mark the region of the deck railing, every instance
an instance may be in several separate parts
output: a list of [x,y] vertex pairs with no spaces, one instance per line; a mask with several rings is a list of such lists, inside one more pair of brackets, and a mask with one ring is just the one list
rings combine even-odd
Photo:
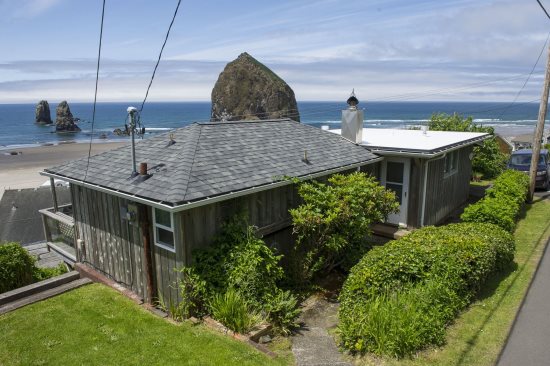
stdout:
[[74,220],[72,216],[72,205],[67,205],[59,206],[57,211],[52,208],[38,210],[42,215],[44,234],[49,247],[63,256],[68,260],[74,262],[77,256],[76,249],[76,236]]

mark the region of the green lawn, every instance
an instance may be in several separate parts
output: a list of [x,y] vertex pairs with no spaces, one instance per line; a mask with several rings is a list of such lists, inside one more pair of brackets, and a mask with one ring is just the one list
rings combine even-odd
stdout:
[[367,356],[356,360],[359,365],[396,365],[400,366],[409,365],[494,365],[500,351],[504,345],[506,338],[544,249],[545,244],[550,236],[550,200],[543,201],[539,200],[532,205],[527,205],[525,218],[520,221],[515,232],[517,249],[514,266],[510,270],[491,279],[482,290],[477,299],[457,320],[448,330],[447,339],[447,344],[443,347],[422,352],[412,359],[397,360],[393,359],[379,359]]
[[0,365],[202,365],[279,365],[286,363],[284,359],[271,359],[249,346],[214,332],[202,326],[192,326],[187,324],[175,325],[155,316],[113,290],[100,284],[92,284],[50,299],[20,309],[0,317]]

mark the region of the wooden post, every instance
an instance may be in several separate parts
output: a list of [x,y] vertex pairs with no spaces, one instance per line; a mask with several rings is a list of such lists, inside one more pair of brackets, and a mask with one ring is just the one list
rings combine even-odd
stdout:
[[58,203],[56,191],[54,178],[52,177],[50,177],[50,183],[52,194],[53,204],[54,212],[58,212]]
[[149,221],[148,218],[147,206],[143,205],[140,205],[140,217],[141,227],[143,242],[143,250],[145,269],[146,273],[147,287],[147,303],[152,304],[153,300],[154,288],[153,280],[152,257],[150,239]]
[[532,203],[534,194],[537,170],[541,146],[541,141],[543,136],[545,119],[546,119],[550,82],[550,44],[548,50],[546,71],[542,97],[541,98],[538,117],[538,120],[532,146],[532,156],[529,174],[530,180],[528,201]]

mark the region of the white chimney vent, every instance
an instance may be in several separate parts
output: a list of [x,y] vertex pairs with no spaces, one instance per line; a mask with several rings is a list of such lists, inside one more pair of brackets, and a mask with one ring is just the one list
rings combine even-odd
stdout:
[[351,141],[358,144],[362,143],[363,139],[362,135],[363,131],[363,126],[364,114],[363,110],[356,109],[359,102],[355,95],[353,90],[350,97],[347,101],[349,108],[342,111],[341,137],[342,136]]

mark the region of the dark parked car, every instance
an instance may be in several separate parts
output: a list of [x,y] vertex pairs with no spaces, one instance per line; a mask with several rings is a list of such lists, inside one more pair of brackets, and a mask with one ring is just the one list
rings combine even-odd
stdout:
[[[536,183],[536,188],[542,188],[546,190],[550,187],[550,157],[547,149],[541,149],[537,170]],[[514,151],[511,156],[508,164],[508,168],[524,172],[528,174],[530,167],[532,155],[532,149],[524,149],[520,150]]]

